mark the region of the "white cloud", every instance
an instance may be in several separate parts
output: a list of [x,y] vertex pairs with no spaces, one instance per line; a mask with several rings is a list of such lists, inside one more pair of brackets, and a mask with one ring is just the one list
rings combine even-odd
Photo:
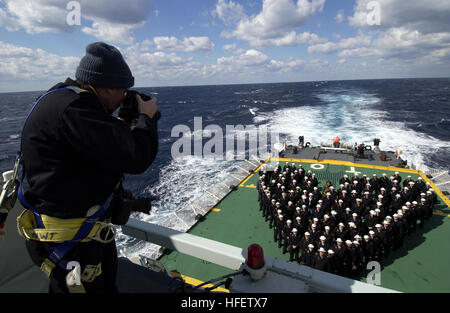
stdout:
[[187,52],[202,51],[210,51],[214,49],[214,43],[210,41],[209,37],[186,37],[181,40],[175,37],[171,36],[172,37],[155,37],[153,40],[157,50],[174,51],[183,51]]
[[366,46],[370,45],[371,41],[371,37],[361,34],[355,37],[345,38],[336,43],[332,42],[328,42],[319,44],[311,45],[308,49],[308,53],[324,53],[326,54],[335,52],[343,49],[347,49],[359,46]]
[[[151,10],[149,1],[145,0],[121,1],[123,0],[99,0],[93,1],[83,0],[79,0],[82,19],[82,24],[90,20],[92,23],[91,27],[85,26],[81,29],[85,33],[93,36],[100,40],[109,41],[115,43],[130,44],[134,39],[132,33],[133,29],[143,26]],[[77,25],[72,26],[68,25],[66,20],[68,13],[72,11],[66,8],[69,1],[45,0],[2,0],[5,4],[4,9],[0,8],[0,26],[4,26],[10,31],[14,31],[22,29],[31,34],[37,33],[56,32],[72,32]]]
[[226,2],[225,0],[219,0],[216,5],[215,10],[211,13],[216,16],[223,21],[225,25],[233,25],[238,23],[241,19],[246,18],[246,14],[245,14],[243,6],[241,4],[230,1]]
[[[378,28],[385,29],[393,27],[406,27],[412,29],[419,29],[422,33],[450,31],[450,1],[432,0],[409,0],[406,2],[403,0],[377,0],[380,6],[381,22]],[[354,15],[349,17],[349,24],[352,26],[367,28],[373,28],[367,23],[368,17],[374,10],[368,9],[368,4],[372,1],[368,0],[357,0],[354,9]]]
[[[230,38],[234,37],[238,39],[248,41],[250,45],[255,47],[278,46],[294,46],[299,44],[317,42],[324,39],[319,39],[317,35],[306,32],[299,34],[296,33],[296,29],[301,28],[309,18],[316,13],[323,10],[325,0],[298,0],[296,4],[289,0],[263,0],[262,11],[254,17],[241,16],[235,30],[230,32],[223,32],[222,36],[226,38]],[[225,1],[219,1],[218,4],[223,3]]]
[[339,24],[343,22],[345,18],[344,13],[343,15],[343,10],[340,10],[335,17],[336,22]]
[[32,49],[18,46],[0,41],[0,82],[30,80],[34,81],[41,80],[54,80],[53,85],[58,80],[62,80],[69,76],[73,76],[80,59],[80,58],[68,56],[59,56],[45,51],[41,49]]

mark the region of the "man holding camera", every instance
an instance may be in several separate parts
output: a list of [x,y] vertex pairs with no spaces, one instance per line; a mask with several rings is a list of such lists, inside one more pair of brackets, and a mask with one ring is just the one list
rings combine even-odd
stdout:
[[[34,213],[36,232],[52,228],[61,229],[61,233],[55,232],[54,237],[66,238],[52,241],[47,237],[40,235],[26,241],[28,251],[34,263],[48,275],[50,280],[50,292],[76,292],[81,290],[90,293],[116,292],[117,254],[114,238],[110,223],[125,224],[130,212],[124,212],[114,194],[120,187],[124,173],[133,174],[143,173],[155,159],[158,149],[157,121],[159,114],[155,97],[145,102],[137,95],[137,113],[133,129],[122,119],[113,117],[112,113],[121,105],[128,89],[134,85],[134,77],[118,49],[100,41],[87,46],[85,55],[81,60],[76,72],[76,81],[69,79],[53,87],[37,101],[24,126],[21,143],[25,174],[29,184],[22,205]],[[81,284],[69,284],[71,270],[75,270],[77,264]],[[69,236],[67,225],[74,225],[80,229],[75,237]],[[84,221],[90,220],[94,226],[89,228]]]

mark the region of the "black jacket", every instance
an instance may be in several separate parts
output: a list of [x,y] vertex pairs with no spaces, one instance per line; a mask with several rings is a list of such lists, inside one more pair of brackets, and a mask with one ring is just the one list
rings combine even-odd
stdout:
[[[90,207],[104,203],[122,177],[124,173],[135,174],[143,173],[155,159],[158,149],[157,121],[143,114],[139,116],[136,127],[132,130],[125,123],[110,115],[93,92],[85,92],[77,93],[71,90],[62,90],[45,96],[37,105],[24,126],[22,141],[22,149],[29,188],[25,195],[27,199],[40,213],[60,218],[73,218],[84,217]],[[64,83],[57,84],[51,90],[77,84],[69,79]]]

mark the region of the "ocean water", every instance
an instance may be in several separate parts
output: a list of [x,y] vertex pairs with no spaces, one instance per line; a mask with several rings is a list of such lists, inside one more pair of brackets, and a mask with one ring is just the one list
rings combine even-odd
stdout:
[[[158,98],[158,105],[163,115],[159,123],[159,152],[155,161],[143,175],[127,175],[125,185],[137,195],[158,195],[160,199],[154,206],[150,216],[135,213],[134,217],[162,225],[173,212],[201,194],[226,175],[237,164],[238,160],[216,160],[192,155],[179,159],[173,159],[171,155],[172,144],[180,137],[170,137],[175,125],[185,125],[194,131],[194,117],[202,117],[203,128],[209,125],[219,125],[225,130],[225,125],[245,125],[266,126],[280,134],[281,141],[296,144],[298,136],[304,135],[306,140],[316,145],[337,135],[344,141],[372,144],[374,138],[381,138],[380,147],[385,150],[403,150],[402,158],[424,171],[435,169],[449,169],[450,157],[450,78],[438,79],[406,79],[384,80],[334,81],[291,83],[149,88],[138,88],[139,92],[149,93]],[[33,102],[42,92],[0,93],[0,172],[11,169],[19,146],[21,129],[27,113]],[[131,255],[152,255],[154,248],[119,233],[117,243],[120,250],[124,249]]]

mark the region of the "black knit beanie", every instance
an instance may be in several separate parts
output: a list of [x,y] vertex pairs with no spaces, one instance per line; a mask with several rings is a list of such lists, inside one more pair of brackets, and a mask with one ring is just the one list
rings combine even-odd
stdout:
[[134,84],[134,78],[129,68],[118,49],[103,42],[96,42],[86,46],[86,55],[81,60],[75,75],[77,79],[83,82],[97,87],[116,88],[131,88]]

